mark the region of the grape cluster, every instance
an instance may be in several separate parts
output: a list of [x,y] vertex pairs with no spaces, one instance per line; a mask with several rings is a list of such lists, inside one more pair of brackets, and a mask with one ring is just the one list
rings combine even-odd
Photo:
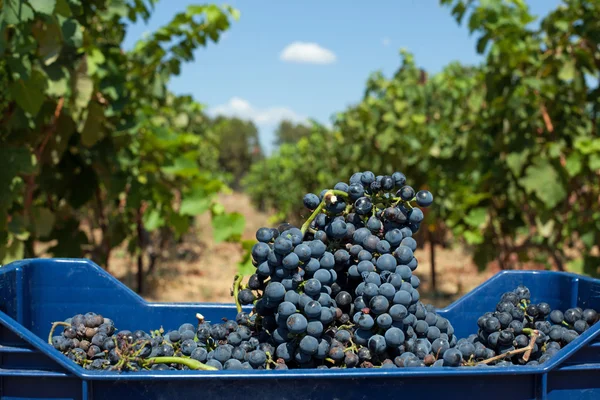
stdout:
[[[304,195],[303,202],[312,214],[301,229],[284,223],[277,229],[261,228],[256,232],[257,243],[251,251],[256,271],[249,279],[248,285],[239,292],[238,301],[242,304],[254,304],[254,311],[259,318],[259,330],[269,337],[276,349],[275,356],[278,361],[294,368],[365,367],[379,366],[387,368],[430,365],[438,361],[436,355],[442,350],[454,347],[457,342],[452,325],[447,319],[437,315],[433,308],[420,302],[418,277],[413,274],[418,265],[414,254],[418,244],[413,237],[425,217],[420,207],[432,205],[433,197],[429,191],[416,191],[406,184],[406,177],[399,171],[390,176],[377,176],[369,171],[355,174],[346,182],[338,182],[332,190],[326,189],[318,195],[311,193]],[[440,358],[438,365],[445,363]]]
[[132,331],[126,330],[116,331],[113,321],[91,312],[84,315],[77,315],[64,321],[54,324],[64,326],[63,332],[51,338],[52,345],[73,360],[87,369],[98,370],[104,369],[134,371],[145,369],[156,370],[183,370],[196,369],[229,370],[262,369],[270,362],[275,369],[280,369],[268,354],[274,354],[274,348],[254,332],[251,328],[254,322],[246,313],[238,313],[237,321],[227,320],[212,324],[201,319],[198,324],[184,323],[176,330],[166,332],[161,329],[148,333],[141,330]]
[[[461,350],[467,360],[478,361],[507,353],[507,357],[498,360],[498,365],[537,365],[546,361],[562,348],[574,340],[591,326],[598,321],[598,313],[592,309],[571,308],[563,312],[557,309],[553,310],[547,303],[531,303],[531,291],[526,286],[519,286],[513,291],[504,293],[496,306],[496,310],[485,314],[478,319],[477,324],[479,328],[478,333],[458,342],[457,349]],[[532,343],[532,348],[529,356],[525,359],[515,350],[528,348]]]

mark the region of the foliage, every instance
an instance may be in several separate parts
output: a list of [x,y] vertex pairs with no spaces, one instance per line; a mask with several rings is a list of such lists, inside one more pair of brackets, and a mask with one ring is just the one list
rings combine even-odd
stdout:
[[36,256],[36,241],[48,242],[50,254],[63,257],[89,256],[106,267],[111,249],[127,240],[130,253],[138,254],[147,244],[147,233],[166,226],[177,237],[188,230],[191,216],[210,210],[215,217],[213,223],[221,239],[236,238],[241,232],[238,214],[227,214],[212,198],[224,186],[215,171],[218,166],[218,140],[208,129],[201,113],[202,107],[187,96],[173,96],[166,88],[169,77],[179,74],[181,63],[192,61],[195,48],[217,41],[238,11],[226,6],[192,5],[178,14],[167,24],[137,43],[132,51],[124,51],[122,45],[126,30],[126,21],[149,20],[155,0],[95,0],[82,2],[78,0],[4,0],[0,20],[1,78],[5,84],[0,85],[0,187],[0,261]]
[[285,143],[289,143],[292,144],[298,142],[301,138],[309,136],[311,132],[311,127],[301,123],[295,124],[294,122],[287,120],[282,120],[279,125],[275,131],[275,140],[274,145],[278,147]]
[[243,181],[245,192],[249,195],[253,202],[263,209],[276,210],[273,220],[279,220],[297,218],[304,221],[307,210],[302,206],[302,197],[305,191],[324,187],[324,182],[331,182],[332,177],[331,172],[340,170],[339,160],[333,155],[337,146],[341,145],[341,137],[329,131],[321,125],[315,123],[311,129],[312,134],[299,140],[296,144],[284,143],[274,155],[252,165],[248,174]]
[[[442,0],[459,22],[467,18],[470,31],[478,35],[477,50],[485,55],[485,63],[476,67],[453,63],[431,77],[417,67],[410,53],[402,51],[403,63],[390,79],[378,72],[368,79],[365,95],[360,103],[338,114],[334,129],[321,143],[316,134],[294,146],[284,146],[270,159],[253,167],[250,177],[254,199],[275,198],[279,192],[292,199],[302,199],[302,191],[290,182],[290,176],[311,181],[305,183],[310,190],[321,190],[355,170],[371,170],[380,174],[402,170],[433,192],[436,199],[429,216],[439,228],[446,226],[473,250],[474,259],[482,268],[495,258],[504,269],[529,261],[591,274],[597,273],[600,236],[600,139],[598,135],[598,113],[600,106],[600,3],[589,0],[570,0],[544,18],[538,27],[522,0],[480,1]],[[281,217],[302,204],[297,201],[282,204]],[[310,142],[310,155],[301,148]],[[280,181],[282,186],[273,186],[272,180]]]
[[252,121],[248,121],[237,118],[230,118],[220,116],[211,121],[211,128],[218,140],[219,169],[232,175],[234,188],[239,188],[240,181],[247,172],[252,164],[258,160],[262,159],[263,155],[259,141],[257,128]]

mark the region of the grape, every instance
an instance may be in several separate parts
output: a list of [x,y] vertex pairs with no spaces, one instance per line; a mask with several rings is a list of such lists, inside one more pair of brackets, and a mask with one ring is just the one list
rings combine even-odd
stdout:
[[282,236],[281,236],[276,239],[275,240],[273,247],[274,251],[279,254],[284,256],[288,254],[292,251],[293,247],[293,244],[291,240],[286,238]]
[[317,301],[313,300],[306,304],[305,308],[304,306],[304,311],[305,315],[309,318],[316,318],[320,317],[321,311],[321,304]]
[[361,197],[356,200],[354,204],[355,210],[356,208],[356,213],[360,215],[365,215],[369,214],[372,210],[373,205],[370,199],[366,197]]
[[396,269],[396,265],[397,265],[396,259],[393,255],[389,254],[383,254],[378,258],[377,263],[377,268],[381,271],[393,271]]
[[375,175],[370,171],[366,171],[364,172],[363,172],[360,178],[360,182],[364,185],[362,186],[368,187],[371,183],[375,181]]
[[400,229],[395,229],[389,230],[385,235],[385,240],[388,241],[391,247],[395,247],[399,245],[403,239],[403,235]]
[[381,179],[381,188],[386,191],[389,191],[393,189],[395,185],[395,180],[390,176],[383,176]]
[[372,317],[369,314],[359,313],[359,317],[357,318],[356,323],[361,327],[359,328],[364,329],[366,330],[371,329],[374,325],[374,321]]
[[422,211],[418,208],[413,208],[409,215],[409,220],[411,223],[418,224],[422,222],[424,218],[424,215]]
[[238,294],[238,299],[242,305],[252,304],[255,299],[254,295],[250,289],[242,289]]
[[397,187],[401,187],[404,186],[406,182],[406,178],[404,174],[400,172],[394,172],[391,176],[395,183],[396,188]]
[[[316,337],[320,337],[322,334],[324,330],[324,324],[323,322],[319,320],[314,320],[316,321],[310,321],[307,326],[306,331],[308,335]],[[323,309],[320,311],[324,311],[328,309]],[[326,322],[329,323],[333,318],[330,320]],[[321,315],[319,315],[320,319]]]
[[452,348],[447,350],[443,353],[444,366],[450,366],[454,367],[459,365],[461,362],[463,358],[463,356],[459,349]]
[[295,313],[288,317],[286,321],[286,325],[288,329],[291,333],[298,334],[304,333],[306,331],[308,323],[307,319],[301,313]]
[[303,200],[304,206],[310,210],[315,210],[318,206],[320,204],[320,200],[318,196],[312,193],[309,193],[304,196]]
[[301,340],[299,344],[299,347],[300,351],[304,353],[309,355],[313,355],[317,353],[319,342],[315,337],[309,336],[304,336]]
[[376,354],[381,354],[385,352],[387,346],[386,341],[386,339],[382,336],[378,334],[376,334],[371,336],[368,340],[368,347],[370,351]]
[[277,282],[270,282],[267,286],[264,293],[265,297],[268,301],[276,302],[280,301],[284,298],[286,291],[284,287],[281,283]]
[[336,220],[327,226],[325,231],[328,237],[335,239],[340,239],[347,235],[347,224],[343,221],[339,220]]
[[553,310],[550,314],[550,318],[552,322],[556,324],[560,324],[564,321],[564,317],[563,313],[559,310]]
[[268,243],[274,238],[274,234],[272,230],[268,228],[264,227],[257,229],[256,236],[256,238],[259,242]]
[[333,254],[329,252],[325,252],[323,256],[321,257],[320,262],[320,266],[321,268],[330,269],[334,267],[335,265],[335,259]]
[[400,245],[394,252],[393,254],[399,264],[406,264],[410,262],[412,260],[413,256],[413,252],[410,248],[406,246]]
[[405,339],[404,333],[400,328],[392,327],[386,331],[384,336],[387,346],[393,348],[397,347],[404,343]]
[[409,201],[413,199],[415,197],[415,193],[414,189],[410,186],[407,185],[402,187],[397,191],[396,196],[401,198],[401,199],[405,201]]
[[377,315],[381,314],[387,311],[389,307],[389,303],[387,299],[383,296],[379,295],[375,295],[370,301],[369,304],[371,311],[372,311]]
[[429,191],[425,190],[422,190],[416,193],[416,201],[419,206],[424,207],[429,207],[433,202],[433,196]]
[[267,359],[265,352],[257,349],[249,353],[248,357],[248,361],[253,368],[256,368],[264,365]]
[[308,280],[307,280],[304,286],[304,290],[307,295],[312,296],[317,295],[320,291],[322,286],[319,280],[312,278]]

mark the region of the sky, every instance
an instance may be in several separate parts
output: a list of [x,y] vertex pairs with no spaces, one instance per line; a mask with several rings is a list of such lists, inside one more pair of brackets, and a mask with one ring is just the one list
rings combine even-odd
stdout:
[[[405,48],[414,54],[416,63],[430,73],[436,73],[453,60],[466,64],[475,64],[481,61],[475,50],[476,37],[470,36],[467,27],[458,25],[445,7],[441,7],[438,0],[382,0],[375,2],[331,0],[278,0],[232,0],[226,3],[240,10],[240,19],[235,21],[219,42],[196,51],[194,61],[184,65],[179,76],[172,78],[168,89],[179,95],[188,94],[205,106],[209,115],[227,115],[251,119],[257,125],[263,150],[268,154],[273,150],[274,131],[282,118],[301,123],[310,118],[329,125],[334,114],[361,100],[367,79],[372,72],[381,71],[389,76],[400,64],[399,48]],[[191,4],[199,4],[199,0],[160,0],[149,23],[139,22],[129,27],[124,46],[128,50],[147,32],[151,32],[170,21],[173,16]],[[533,15],[543,16],[560,5],[560,0],[527,0]]]

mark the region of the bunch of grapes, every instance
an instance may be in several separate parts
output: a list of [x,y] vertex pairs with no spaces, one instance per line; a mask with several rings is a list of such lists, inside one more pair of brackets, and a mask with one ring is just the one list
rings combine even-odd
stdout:
[[[465,340],[460,339],[457,348],[467,355],[470,361],[478,361],[495,357],[499,360],[495,365],[537,365],[545,362],[562,348],[574,340],[591,326],[598,321],[598,313],[592,309],[571,308],[563,312],[559,310],[553,310],[545,301],[537,304],[531,302],[531,292],[526,286],[520,286],[511,292],[504,293],[497,304],[495,312],[489,312],[480,317],[477,322],[479,329],[478,333]],[[522,357],[523,353],[518,350],[526,350],[531,345],[531,350],[527,357]]]
[[421,208],[432,204],[434,198],[429,191],[415,192],[402,173],[397,172],[390,176],[376,176],[369,171],[355,174],[346,182],[338,182],[332,190],[324,190],[318,195],[311,193],[304,195],[304,204],[313,213],[301,228],[285,224],[276,229],[262,228],[256,232],[257,243],[251,251],[256,271],[236,297],[241,304],[254,304],[253,315],[257,315],[257,329],[276,346],[275,357],[281,363],[293,368],[366,367],[379,366],[387,368],[402,366],[451,365],[438,356],[446,349],[454,347],[457,342],[452,325],[447,319],[437,315],[432,306],[426,306],[419,301],[419,279],[413,273],[419,264],[414,254],[418,244],[413,237],[424,218]]

